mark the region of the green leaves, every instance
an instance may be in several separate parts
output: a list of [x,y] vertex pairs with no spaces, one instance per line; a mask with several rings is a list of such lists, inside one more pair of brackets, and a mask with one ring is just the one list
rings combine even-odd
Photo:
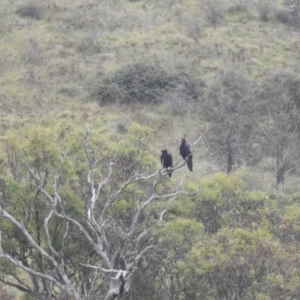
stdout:
[[240,177],[236,174],[227,175],[223,173],[217,173],[213,175],[200,180],[201,196],[202,199],[217,201],[224,201],[228,197],[232,198],[236,195],[240,193],[244,188],[244,184]]
[[204,226],[195,220],[182,218],[179,217],[166,224],[163,230],[163,234],[160,238],[161,242],[167,243],[169,245],[173,245],[173,246],[190,248],[196,241],[198,236],[200,236],[200,232]]
[[183,97],[198,100],[201,96],[204,83],[201,81],[184,72],[173,73],[158,65],[153,65],[152,62],[139,61],[139,62],[133,64],[125,65],[114,73],[107,76],[101,81],[95,84],[96,87],[91,95],[98,100],[100,104],[113,103],[123,104],[135,102],[133,103],[148,103],[148,104],[161,102],[162,96],[167,92],[176,91],[176,88],[180,86],[183,91]]
[[201,113],[204,120],[207,121],[208,127],[207,133],[204,138],[210,152],[213,153],[213,157],[220,169],[229,174],[235,169],[247,160],[252,145],[249,141],[250,135],[253,125],[249,117],[248,112],[250,89],[251,84],[247,77],[240,70],[229,68],[220,71],[215,81],[211,83],[206,92],[205,99],[202,106]]

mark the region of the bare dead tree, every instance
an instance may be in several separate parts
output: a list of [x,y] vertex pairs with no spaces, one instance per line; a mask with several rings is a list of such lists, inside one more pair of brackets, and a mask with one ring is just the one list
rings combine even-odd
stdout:
[[[125,182],[116,187],[112,177],[114,168],[118,167],[113,160],[109,162],[105,177],[100,173],[99,162],[95,157],[95,153],[89,150],[89,130],[87,130],[87,141],[84,146],[87,156],[89,170],[86,177],[87,191],[87,196],[85,200],[86,210],[85,217],[79,220],[69,215],[62,195],[63,183],[63,167],[64,161],[68,155],[68,150],[64,151],[61,161],[61,166],[53,176],[52,187],[49,187],[49,176],[43,176],[25,161],[26,166],[32,179],[30,184],[47,199],[48,213],[44,219],[44,234],[46,238],[46,245],[41,246],[25,225],[6,209],[5,202],[2,198],[0,208],[2,218],[6,219],[18,229],[34,251],[50,266],[48,274],[31,266],[28,262],[0,248],[0,257],[28,274],[31,278],[32,286],[27,285],[25,289],[22,285],[16,286],[17,277],[7,276],[2,282],[16,287],[40,300],[55,299],[58,289],[77,300],[97,295],[101,286],[101,294],[105,300],[112,300],[124,295],[129,291],[131,280],[137,269],[140,261],[149,251],[155,249],[155,243],[150,237],[151,231],[162,222],[171,202],[181,195],[189,196],[194,194],[182,191],[184,176],[175,185],[172,192],[159,192],[158,186],[164,176],[168,175],[167,170],[159,170],[152,173],[148,172],[141,174],[137,172],[129,177]],[[133,208],[131,217],[126,224],[119,220],[113,218],[109,212],[122,197],[129,187],[134,187],[139,184],[145,188],[143,194],[133,199]],[[76,265],[73,263],[66,267],[65,262],[73,258],[64,255],[65,245],[73,238],[69,231],[70,227],[74,228],[86,242],[86,246],[94,253]],[[65,230],[61,238],[61,246],[59,252],[53,244],[49,225],[54,219],[63,221]],[[164,208],[159,210],[155,204],[159,201],[165,202]],[[176,163],[174,169],[181,168],[184,164]],[[83,274],[86,268],[89,274],[88,279]]]

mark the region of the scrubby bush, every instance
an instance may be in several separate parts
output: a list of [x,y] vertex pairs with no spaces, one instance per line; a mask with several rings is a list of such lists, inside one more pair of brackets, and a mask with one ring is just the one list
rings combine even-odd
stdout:
[[257,8],[259,16],[259,19],[264,22],[267,22],[269,20],[270,14],[273,8],[272,6],[272,2],[269,0],[259,0],[257,4]]
[[216,27],[221,24],[224,18],[224,13],[220,2],[218,1],[210,0],[206,0],[203,5],[203,8],[205,16],[207,23],[215,27]]
[[25,58],[27,62],[32,64],[36,64],[40,63],[41,59],[41,49],[37,41],[33,38],[29,38],[27,45],[24,47],[23,52]]
[[291,25],[293,23],[293,19],[289,10],[285,9],[277,9],[275,13],[276,19],[280,22],[284,24]]
[[278,9],[278,11],[276,11],[276,17],[278,21],[288,25],[296,26],[299,25],[300,5],[300,1],[298,0],[286,0],[282,3],[284,7],[285,8]]
[[22,5],[18,8],[17,13],[19,15],[22,17],[25,17],[34,19],[38,20],[41,19],[44,13],[44,9],[43,5],[37,2],[29,2],[27,3]]
[[189,37],[196,40],[199,39],[202,33],[203,25],[203,20],[199,18],[190,18],[184,22],[184,24],[186,28],[186,32],[188,36]]
[[101,51],[101,47],[98,41],[96,40],[91,36],[87,36],[77,41],[76,46],[76,50],[81,53],[100,53]]
[[204,85],[202,81],[196,79],[184,72],[176,73],[172,73],[167,71],[161,67],[151,65],[147,63],[136,63],[134,64],[125,66],[115,72],[115,73],[105,77],[100,83],[97,82],[95,87],[92,92],[92,97],[96,99],[100,104],[111,103],[111,102],[124,103],[136,102],[145,103],[156,103],[161,102],[163,97],[167,92],[174,91],[181,85],[181,93],[184,97],[195,100],[198,100],[201,96]]
[[300,1],[298,0],[285,0],[284,2],[283,0],[283,5],[289,9],[291,13],[294,17],[298,17],[300,13]]
[[229,9],[229,11],[234,12],[234,11],[239,12],[249,11],[249,7],[252,1],[246,0],[234,0],[233,2],[232,0]]
[[253,126],[249,114],[252,108],[250,98],[251,82],[245,73],[235,68],[225,68],[220,70],[215,79],[208,86],[202,104],[200,113],[203,120],[208,122],[206,134],[204,137],[204,142],[208,147],[210,155],[210,159],[213,159],[213,163],[228,174],[237,168],[244,164],[254,165],[259,160],[257,154],[251,142]]
[[178,89],[165,94],[162,99],[163,104],[166,110],[166,111],[171,112],[172,115],[182,115],[188,112],[189,108],[190,100],[189,102],[180,90],[179,86]]

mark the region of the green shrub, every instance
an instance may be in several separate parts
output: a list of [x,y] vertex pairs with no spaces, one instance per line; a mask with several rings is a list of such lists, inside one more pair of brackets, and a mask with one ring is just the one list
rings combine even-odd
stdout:
[[280,22],[284,24],[291,25],[293,24],[293,19],[291,14],[289,10],[287,9],[277,9],[275,13],[276,19]]
[[283,5],[288,8],[292,16],[296,18],[299,17],[300,11],[300,1],[296,0],[285,0],[284,2],[283,0]]
[[21,5],[16,12],[16,13],[22,17],[35,19],[37,20],[41,19],[44,13],[44,9],[43,5],[37,2],[28,2],[28,3]]
[[196,100],[201,96],[204,84],[202,81],[197,80],[184,72],[178,73],[177,74],[169,73],[161,67],[151,65],[147,63],[136,63],[131,65],[127,65],[118,70],[114,73],[104,78],[100,83],[96,83],[96,88],[93,88],[92,95],[100,104],[104,104],[113,102],[122,103],[138,102],[143,103],[157,103],[162,101],[162,97],[168,92],[177,90],[179,85],[181,86],[182,94],[188,98]]
[[204,27],[202,19],[198,18],[188,18],[184,23],[186,30],[187,36],[193,39],[198,40],[201,36],[203,32],[203,27]]
[[271,11],[273,10],[272,1],[268,0],[259,0],[257,4],[257,8],[259,16],[259,19],[264,22],[267,22],[269,19]]
[[203,5],[204,12],[205,16],[205,18],[208,24],[214,27],[216,27],[221,24],[224,18],[224,14],[223,9],[221,5],[221,2],[213,0],[206,0]]
[[101,46],[97,40],[96,40],[91,36],[87,36],[77,41],[76,46],[76,50],[81,53],[100,53],[101,51]]
[[228,10],[228,11],[233,12],[244,12],[249,10],[249,7],[251,3],[251,1],[247,0],[233,0],[232,2],[231,0],[230,6]]

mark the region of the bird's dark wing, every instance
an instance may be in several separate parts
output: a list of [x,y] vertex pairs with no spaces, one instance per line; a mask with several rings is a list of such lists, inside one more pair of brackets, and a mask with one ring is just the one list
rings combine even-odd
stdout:
[[185,149],[185,145],[183,144],[181,144],[179,148],[180,152],[180,154],[184,159],[186,156]]
[[[173,167],[173,162],[171,153],[167,153],[166,162],[165,167],[168,168]],[[168,170],[169,177],[171,177],[173,170],[168,169],[170,170]]]
[[161,162],[163,167],[166,168],[168,158],[167,153],[163,153],[161,158]]
[[169,166],[169,153],[165,152],[163,152],[161,156],[161,162],[163,167],[166,168]]
[[180,146],[180,154],[184,159],[191,154],[191,150],[189,146],[189,145],[184,144]]
[[164,157],[163,152],[160,157],[160,160],[163,165]]
[[188,167],[191,172],[193,171],[193,164],[192,155],[190,154],[186,160],[187,164]]
[[187,156],[187,165],[190,171],[193,171],[193,161],[192,152],[190,144],[188,144],[186,145],[187,153],[188,153]]
[[191,155],[192,151],[191,152],[191,147],[188,143],[187,145],[186,143],[185,148],[186,157]]
[[165,157],[165,161],[164,166],[167,167],[165,168],[172,167],[173,163],[172,159],[172,155],[169,153],[167,153]]

